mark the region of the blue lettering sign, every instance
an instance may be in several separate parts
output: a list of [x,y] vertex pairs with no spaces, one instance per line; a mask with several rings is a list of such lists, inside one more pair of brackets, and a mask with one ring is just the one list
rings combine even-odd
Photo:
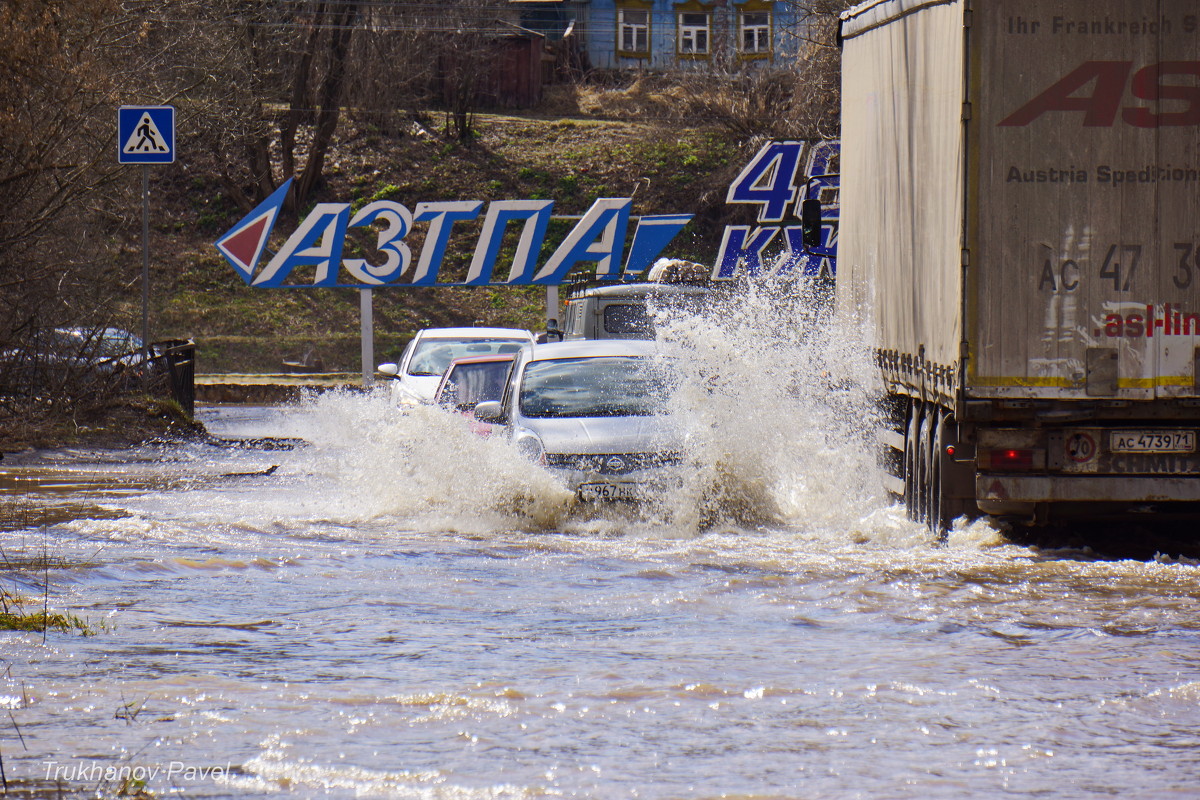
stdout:
[[[730,279],[743,272],[753,275],[769,269],[776,274],[798,272],[805,277],[832,276],[835,270],[839,209],[838,198],[839,176],[835,173],[839,144],[834,141],[812,142],[775,142],[765,145],[742,171],[729,188],[726,203],[758,205],[758,221],[768,224],[775,223],[780,227],[760,227],[752,233],[748,226],[727,226],[712,275],[715,279]],[[821,244],[815,247],[805,247],[801,227],[783,224],[790,218],[799,218],[800,200],[819,199],[822,211]],[[765,252],[769,246],[772,253],[769,266]]]
[[278,287],[296,267],[313,265],[317,271],[311,285],[320,286],[336,286],[337,270],[340,263],[349,214],[349,204],[323,203],[316,206],[262,271],[253,281],[253,286]]
[[752,275],[760,274],[763,270],[762,253],[778,232],[779,228],[756,228],[752,234],[750,226],[726,226],[716,267],[712,276],[716,279],[730,279],[740,272],[743,266],[746,272]]
[[525,220],[506,284],[522,284],[532,282],[537,259],[544,241],[554,202],[549,200],[494,201],[489,206],[477,247],[465,284],[470,285],[488,284],[509,222]]
[[[593,264],[597,279],[639,279],[694,216],[690,214],[647,215],[639,218],[626,252],[632,201],[629,197],[597,199],[539,269],[538,260],[545,247],[554,202],[550,200],[504,200],[486,204],[478,200],[419,202],[413,210],[395,201],[373,201],[351,216],[349,203],[319,203],[261,270],[259,265],[291,184],[290,179],[214,244],[247,284],[255,287],[338,286],[361,288],[388,286],[560,284],[583,264]],[[713,280],[729,280],[741,274],[798,272],[801,276],[832,276],[835,266],[839,211],[837,165],[838,143],[784,141],[765,144],[729,186],[726,203],[756,205],[759,226],[727,225],[711,274]],[[439,271],[459,223],[472,223],[479,233],[464,281],[439,282]],[[804,247],[801,227],[786,222],[799,216],[800,200],[820,199],[822,207],[820,246]],[[347,231],[359,228],[377,229],[374,258],[343,258]],[[507,276],[497,275],[498,262],[513,223],[521,224]],[[427,226],[417,258],[405,240],[419,223]]]
[[728,190],[726,202],[730,204],[753,204],[759,206],[758,222],[782,222],[795,198],[797,174],[806,143],[789,141],[771,143],[763,147],[756,156],[742,171]]
[[[540,269],[536,265],[544,244],[554,203],[549,200],[512,200],[489,203],[485,214],[483,201],[418,202],[414,211],[397,202],[385,200],[370,202],[351,217],[349,203],[319,203],[260,271],[258,267],[290,186],[289,180],[216,242],[217,249],[248,284],[257,288],[292,288],[300,286],[335,286],[361,288],[393,286],[557,284],[580,263],[595,262],[597,278],[619,280],[632,203],[631,198],[603,198],[597,200]],[[685,214],[642,216],[634,233],[625,265],[629,275],[641,274],[693,216]],[[457,223],[477,220],[483,213],[482,227],[465,281],[439,283],[438,274]],[[343,258],[347,230],[379,226],[375,247],[383,259]],[[523,223],[506,280],[494,274],[508,227],[512,222]],[[413,252],[404,240],[418,223],[427,223],[423,245],[414,265]],[[312,273],[311,280],[295,279],[307,269]],[[409,283],[397,282],[411,270]]]
[[618,199],[598,199],[570,233],[534,278],[535,283],[560,284],[575,265],[581,262],[593,261],[597,263],[596,273],[598,278],[617,278],[616,265],[620,263],[620,256],[624,249],[624,243],[632,200],[628,198]]
[[415,221],[429,222],[430,226],[426,236],[426,241],[412,283],[416,285],[433,285],[436,281],[437,273],[443,259],[453,224],[457,221],[473,220],[477,218],[483,205],[482,201],[458,201],[456,202],[441,202],[419,203],[416,209]]
[[379,220],[385,221],[388,226],[377,235],[377,249],[388,257],[385,263],[377,266],[368,264],[365,259],[345,259],[342,264],[352,276],[364,285],[384,285],[397,279],[407,270],[411,260],[411,250],[403,240],[414,224],[412,213],[403,205],[389,201],[376,201],[361,209],[350,222],[349,227],[367,226]]

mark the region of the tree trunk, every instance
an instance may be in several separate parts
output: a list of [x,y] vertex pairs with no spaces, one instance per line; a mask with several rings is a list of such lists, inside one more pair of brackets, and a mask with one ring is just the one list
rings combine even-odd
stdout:
[[341,99],[345,85],[346,69],[346,59],[353,30],[352,26],[358,12],[358,4],[350,1],[329,16],[331,30],[328,68],[320,88],[316,130],[305,167],[300,177],[293,186],[293,197],[297,209],[307,199],[322,177],[325,157],[339,121]]
[[314,5],[307,41],[293,72],[289,106],[280,129],[281,164],[283,179],[295,176],[295,139],[298,128],[308,109],[310,95],[309,90],[313,59],[322,25],[327,17],[327,5],[323,2],[319,2]]

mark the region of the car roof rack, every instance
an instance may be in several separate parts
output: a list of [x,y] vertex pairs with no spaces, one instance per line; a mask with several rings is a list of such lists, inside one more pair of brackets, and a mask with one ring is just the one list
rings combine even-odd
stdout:
[[580,296],[592,289],[625,285],[640,285],[651,284],[708,287],[715,286],[727,282],[711,280],[711,268],[701,264],[680,259],[660,259],[647,272],[644,276],[640,275],[631,280],[625,280],[620,277],[611,279],[597,279],[591,271],[583,274],[587,276],[571,280],[566,286],[566,295],[568,299]]

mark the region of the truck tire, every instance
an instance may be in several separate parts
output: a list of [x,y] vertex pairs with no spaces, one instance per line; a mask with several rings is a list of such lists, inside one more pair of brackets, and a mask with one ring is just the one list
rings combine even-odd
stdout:
[[916,521],[917,498],[918,493],[918,451],[917,446],[920,424],[918,403],[910,402],[908,413],[908,421],[905,438],[904,465],[904,485],[905,491],[903,499],[908,519]]
[[945,413],[940,422],[940,428],[934,441],[938,476],[936,495],[938,499],[936,527],[930,526],[943,542],[954,520],[964,516],[971,520],[980,514],[974,498],[974,468],[971,464],[957,461],[946,452],[946,446],[959,444],[959,432],[957,422],[951,414]]
[[946,543],[953,520],[959,515],[958,504],[952,495],[949,480],[949,474],[954,465],[947,464],[948,458],[945,452],[946,444],[955,440],[954,430],[955,426],[949,415],[939,411],[931,442],[931,478],[929,490],[929,513],[927,519],[927,525],[938,543]]
[[915,521],[928,523],[930,517],[930,490],[932,474],[932,436],[933,420],[936,413],[936,407],[926,406],[922,415],[920,424],[916,450],[917,462],[917,471]]

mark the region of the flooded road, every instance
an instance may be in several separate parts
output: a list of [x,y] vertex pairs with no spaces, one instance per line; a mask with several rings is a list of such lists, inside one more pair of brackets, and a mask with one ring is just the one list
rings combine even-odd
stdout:
[[[549,474],[469,431],[463,419],[428,408],[400,414],[386,395],[330,394],[290,408],[205,408],[200,416],[215,436],[246,444],[190,443],[111,453],[62,452],[0,472],[0,590],[87,620],[93,635],[0,633],[0,753],[10,796],[130,795],[464,798],[729,798],[1200,797],[1200,567],[1185,559],[1115,560],[1084,550],[1037,550],[1014,544],[986,521],[953,531],[947,546],[937,546],[882,495],[861,427],[870,414],[848,381],[797,382],[796,368],[829,354],[803,355],[804,339],[731,354],[729,331],[707,338],[699,325],[680,351],[724,371],[699,368],[696,397],[679,397],[694,425],[692,446],[706,464],[678,494],[641,510],[581,510]],[[703,523],[696,508],[715,497],[718,512]]]
[[[583,797],[737,797],[1196,796],[1200,765],[1200,625],[1195,614],[1200,568],[1172,561],[1103,561],[1079,552],[1037,552],[1011,544],[984,522],[958,532],[941,548],[889,506],[828,508],[816,525],[685,530],[656,518],[558,513],[555,488],[518,469],[516,479],[535,490],[502,508],[477,501],[504,489],[478,483],[491,449],[446,430],[444,440],[478,448],[470,484],[454,484],[456,470],[395,476],[402,462],[381,449],[363,451],[354,436],[387,401],[340,396],[303,409],[208,409],[202,417],[220,437],[305,434],[315,444],[288,452],[189,444],[109,455],[61,453],[48,464],[7,470],[3,502],[27,517],[0,538],[7,561],[46,559],[49,571],[6,569],[3,588],[40,598],[49,575],[49,606],[87,618],[96,635],[3,633],[0,750],[13,796],[130,791],[222,797],[286,794],[434,798]],[[70,501],[63,521],[39,516]]]

